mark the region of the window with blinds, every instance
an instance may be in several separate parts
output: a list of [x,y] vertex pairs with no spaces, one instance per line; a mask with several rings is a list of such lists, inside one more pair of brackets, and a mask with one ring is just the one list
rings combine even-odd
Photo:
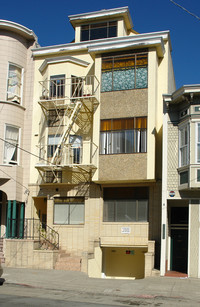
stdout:
[[138,153],[145,153],[147,150],[147,117],[136,117],[134,118],[115,119],[101,120],[100,137],[100,154],[115,154]]
[[103,221],[106,222],[148,222],[148,204],[149,192],[147,187],[119,187],[117,188],[104,188],[104,193],[103,191],[104,196]]

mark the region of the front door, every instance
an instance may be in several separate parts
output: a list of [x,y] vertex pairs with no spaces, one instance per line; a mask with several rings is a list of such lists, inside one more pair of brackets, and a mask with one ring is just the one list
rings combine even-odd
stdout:
[[171,270],[174,271],[185,273],[187,273],[188,252],[188,230],[186,229],[171,229]]

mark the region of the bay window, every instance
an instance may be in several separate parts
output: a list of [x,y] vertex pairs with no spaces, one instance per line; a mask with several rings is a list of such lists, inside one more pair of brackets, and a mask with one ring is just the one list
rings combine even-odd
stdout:
[[148,80],[148,70],[147,72],[148,64],[148,55],[145,51],[144,53],[139,53],[123,55],[115,55],[107,57],[106,56],[102,58],[102,86],[101,91],[104,92],[123,90],[137,89],[142,88],[147,88]]
[[101,120],[100,143],[100,154],[115,154],[136,153],[142,153],[146,152],[147,136],[147,117],[134,117],[136,118],[113,119],[105,120]]
[[18,162],[18,158],[19,154],[18,154],[19,136],[19,128],[17,127],[6,125],[5,136],[4,156],[4,163],[9,164],[17,164]]
[[200,163],[200,123],[197,123],[196,136],[196,153],[197,151],[196,157],[197,163]]
[[22,95],[22,68],[14,64],[9,63],[8,75],[7,94],[7,101],[15,102],[20,104],[21,103]]
[[189,125],[187,124],[179,128],[179,167],[181,167],[189,164]]

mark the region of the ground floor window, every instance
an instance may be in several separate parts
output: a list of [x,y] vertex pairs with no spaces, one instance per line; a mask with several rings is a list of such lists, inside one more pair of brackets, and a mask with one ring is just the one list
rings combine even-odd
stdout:
[[144,187],[134,188],[104,188],[104,204],[103,221],[106,222],[148,222],[148,188]]
[[67,198],[55,198],[54,201],[54,224],[73,225],[83,224],[84,222],[84,210],[85,212],[84,199],[82,198],[76,198],[71,197]]

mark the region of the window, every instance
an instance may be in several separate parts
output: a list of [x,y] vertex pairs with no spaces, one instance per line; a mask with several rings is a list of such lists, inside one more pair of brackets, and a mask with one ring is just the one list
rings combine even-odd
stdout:
[[61,125],[60,121],[61,122],[63,117],[65,113],[65,110],[63,109],[55,109],[57,110],[52,109],[47,111],[47,126],[50,127],[55,127],[60,125],[61,126],[63,125],[63,121]]
[[70,135],[69,140],[70,145],[71,143],[71,150],[70,154],[72,161],[71,159],[71,163],[76,164],[80,164],[82,161],[82,137],[80,136],[74,135]]
[[61,137],[60,135],[48,135],[48,141],[47,156],[49,158],[53,157],[53,156],[60,141]]
[[104,201],[104,217],[103,221],[106,222],[146,222],[148,219],[148,200],[122,199],[120,200],[108,200]]
[[6,125],[5,138],[6,143],[5,141],[4,154],[4,163],[9,164],[17,164],[18,162],[18,154],[19,136],[19,128],[12,126]]
[[112,37],[116,37],[117,35],[117,21],[112,21],[108,22],[99,23],[83,25],[81,27],[81,41],[85,41],[99,39]]
[[104,188],[103,194],[104,196],[104,204],[103,221],[106,222],[144,222],[148,221],[148,188],[146,187],[119,187],[117,188]]
[[46,171],[45,174],[45,183],[58,183],[56,182],[61,183],[62,181],[62,171]]
[[83,79],[79,77],[73,76],[71,76],[71,96],[72,98],[77,97],[82,97],[83,93]]
[[197,123],[197,132],[196,143],[197,149],[196,147],[197,153],[197,163],[200,163],[200,123]]
[[179,129],[179,166],[181,167],[187,165],[188,165],[189,161],[189,126],[188,124],[180,128]]
[[50,77],[50,97],[63,98],[65,95],[65,75],[55,75]]
[[82,198],[55,198],[54,203],[54,224],[73,225],[83,224],[84,222],[84,199]]
[[113,119],[105,120],[101,120],[100,143],[100,154],[114,154],[135,153],[139,153],[146,152],[147,136],[147,117],[137,117],[135,118]]
[[198,169],[197,172],[197,182],[200,182],[200,169]]
[[187,171],[183,171],[185,172],[181,172],[180,175],[180,185],[183,184],[184,184],[188,183],[189,177],[189,172]]
[[136,54],[126,55],[120,55],[108,57],[102,57],[102,86],[101,91],[104,92],[123,90],[135,89],[142,88],[146,88],[148,81],[148,74],[147,70],[148,64],[148,53],[137,53]]
[[22,94],[22,68],[13,64],[9,64],[8,76],[7,95],[7,101],[10,101],[21,104]]

